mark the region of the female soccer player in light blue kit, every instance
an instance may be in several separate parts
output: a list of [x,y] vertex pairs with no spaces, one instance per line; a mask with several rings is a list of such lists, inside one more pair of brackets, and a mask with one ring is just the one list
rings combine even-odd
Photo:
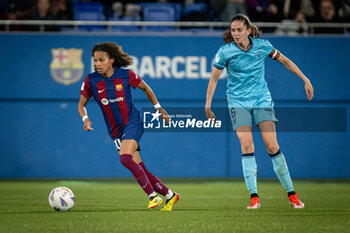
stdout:
[[215,116],[211,109],[212,98],[220,75],[226,66],[227,72],[227,93],[228,106],[233,127],[241,144],[243,173],[246,185],[251,195],[251,204],[246,208],[251,209],[260,208],[260,202],[257,189],[257,178],[256,171],[257,167],[255,159],[252,132],[252,120],[260,129],[265,146],[272,160],[274,171],[282,184],[288,193],[289,201],[294,208],[304,208],[304,204],[299,199],[294,189],[285,158],[281,151],[277,141],[275,123],[277,120],[275,116],[273,107],[274,105],[264,77],[265,73],[264,62],[266,57],[270,57],[279,62],[305,82],[306,95],[310,101],[313,97],[314,93],[312,85],[308,78],[303,74],[295,64],[273,47],[268,40],[259,39],[259,31],[257,27],[251,23],[248,17],[238,14],[232,19],[230,27],[224,34],[224,41],[226,44],[219,49],[214,59],[214,68],[208,86],[205,110],[208,119],[215,119]]

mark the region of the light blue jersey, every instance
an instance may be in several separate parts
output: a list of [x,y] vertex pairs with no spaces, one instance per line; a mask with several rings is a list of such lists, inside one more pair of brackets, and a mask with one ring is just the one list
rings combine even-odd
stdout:
[[[267,85],[265,78],[265,58],[269,56],[269,55],[274,58],[272,53],[279,52],[273,48],[269,41],[262,39],[248,37],[251,41],[251,47],[249,50],[245,51],[238,47],[235,42],[221,46],[216,55],[214,61],[214,66],[219,69],[227,68],[227,90],[226,92],[229,105],[233,107],[235,106],[234,102],[245,102],[249,104],[250,100],[254,101],[258,99],[271,97]],[[246,107],[257,107],[255,106],[243,106]]]

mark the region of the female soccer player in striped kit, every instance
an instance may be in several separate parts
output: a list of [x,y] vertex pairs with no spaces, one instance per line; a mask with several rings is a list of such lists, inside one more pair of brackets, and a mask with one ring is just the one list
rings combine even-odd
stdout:
[[208,86],[205,110],[208,119],[215,119],[215,116],[211,109],[212,98],[216,88],[217,82],[224,68],[227,68],[227,93],[228,106],[233,128],[237,135],[241,145],[243,173],[246,185],[251,195],[251,202],[247,209],[256,209],[260,207],[260,202],[257,189],[257,176],[256,171],[257,167],[254,152],[254,147],[251,128],[253,120],[260,129],[265,146],[272,160],[274,171],[287,192],[290,202],[294,208],[304,208],[304,204],[299,199],[294,189],[285,158],[281,151],[277,141],[275,123],[277,120],[274,115],[273,102],[264,77],[265,70],[264,65],[265,58],[270,57],[279,62],[296,75],[305,83],[305,89],[307,97],[310,100],[314,97],[314,91],[312,85],[308,78],[303,74],[295,64],[273,47],[268,40],[259,39],[259,31],[257,27],[251,23],[248,17],[238,13],[231,21],[230,28],[223,34],[225,43],[218,51],[214,59],[214,64],[213,71]]
[[137,87],[144,91],[146,95],[155,107],[161,114],[161,118],[169,122],[168,114],[160,105],[155,95],[150,87],[137,75],[131,70],[123,68],[132,64],[132,59],[128,54],[123,52],[122,48],[113,42],[97,43],[92,50],[92,54],[96,71],[86,76],[81,88],[81,94],[78,106],[78,112],[84,123],[84,130],[89,131],[94,130],[91,128],[92,122],[88,117],[87,112],[85,107],[90,97],[94,98],[98,104],[103,114],[108,131],[115,144],[120,155],[120,161],[133,175],[141,187],[149,197],[149,202],[148,209],[152,209],[158,206],[162,203],[162,199],[154,192],[156,192],[166,197],[166,204],[161,210],[170,211],[175,203],[179,200],[179,195],[168,188],[155,176],[151,172],[147,170],[140,156],[139,142],[143,134],[143,123],[140,117],[140,113],[133,104],[131,92],[131,87],[135,89]]

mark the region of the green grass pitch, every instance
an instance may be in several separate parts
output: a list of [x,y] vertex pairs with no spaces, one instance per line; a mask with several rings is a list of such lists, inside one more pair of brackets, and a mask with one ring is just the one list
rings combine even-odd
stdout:
[[[78,232],[191,232],[326,232],[350,232],[350,185],[349,180],[337,181],[328,180],[324,181],[295,181],[294,185],[306,207],[305,209],[293,209],[289,204],[285,192],[280,184],[274,180],[266,180],[259,182],[259,192],[261,199],[261,208],[257,210],[245,210],[249,202],[249,195],[242,180],[180,180],[164,180],[168,186],[180,194],[180,200],[171,212],[162,212],[158,209],[150,211],[146,209],[148,202],[146,196],[134,180],[63,181],[47,180],[43,181],[5,180],[0,181],[0,233],[23,232]],[[48,204],[48,195],[55,186],[66,186],[72,189],[76,198],[75,206],[69,212],[54,212]]]

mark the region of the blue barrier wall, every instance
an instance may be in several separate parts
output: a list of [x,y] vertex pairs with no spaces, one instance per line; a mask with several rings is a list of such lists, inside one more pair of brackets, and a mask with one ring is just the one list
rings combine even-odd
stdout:
[[[81,120],[77,113],[77,106],[82,79],[91,71],[91,49],[96,42],[113,41],[123,46],[123,49],[135,58],[132,68],[151,86],[163,106],[172,107],[204,107],[206,90],[210,75],[212,58],[223,43],[221,37],[189,36],[102,36],[2,34],[0,38],[0,77],[2,85],[0,85],[0,144],[1,148],[0,163],[0,177],[119,177],[130,176],[129,172],[120,165],[114,146],[109,137],[97,104],[91,99],[87,108],[95,130],[89,133],[83,132]],[[277,107],[343,107],[349,111],[350,103],[349,87],[350,61],[350,39],[333,37],[322,38],[316,37],[299,38],[295,37],[287,38],[273,37],[268,39],[279,50],[293,60],[312,81],[315,89],[315,100],[307,102],[302,82],[277,62],[270,60],[266,62],[266,78]],[[147,166],[158,175],[164,177],[241,177],[241,156],[239,143],[234,133],[168,133],[146,132],[141,140],[142,156]],[[349,178],[350,133],[347,125],[345,132],[278,132],[279,142],[288,162],[292,176],[300,178]],[[260,134],[254,133],[259,177],[274,177],[270,160],[262,142]],[[225,86],[226,82],[224,78],[219,81],[212,106],[221,107],[226,106]],[[134,98],[138,109],[151,106],[141,90],[134,90]],[[73,66],[70,61],[75,61],[77,72],[61,72],[59,68]],[[338,119],[329,119],[329,124]]]

